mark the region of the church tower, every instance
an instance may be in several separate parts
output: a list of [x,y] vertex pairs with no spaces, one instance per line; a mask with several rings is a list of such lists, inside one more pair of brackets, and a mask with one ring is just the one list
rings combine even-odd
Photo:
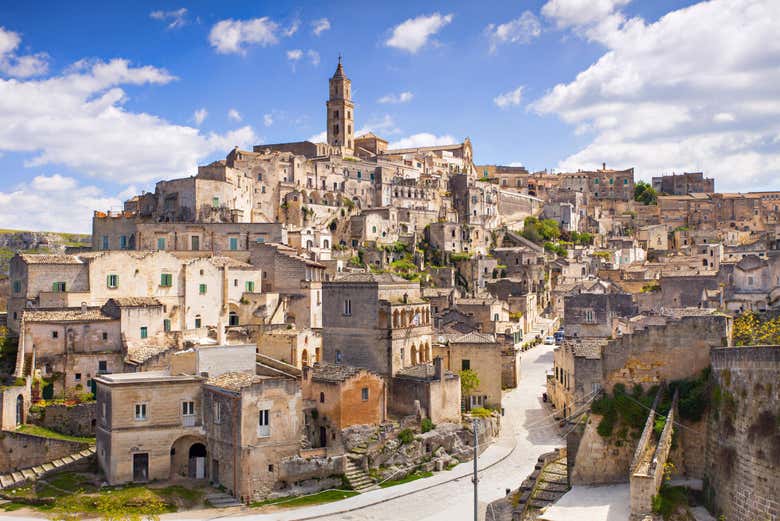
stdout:
[[335,73],[329,81],[329,98],[326,104],[327,108],[327,140],[329,145],[342,148],[351,153],[354,148],[354,105],[351,99],[351,81],[345,76],[341,61],[341,56],[339,56],[339,62]]

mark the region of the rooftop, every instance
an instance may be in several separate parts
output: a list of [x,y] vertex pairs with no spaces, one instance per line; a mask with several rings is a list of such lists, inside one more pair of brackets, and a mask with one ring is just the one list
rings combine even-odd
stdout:
[[474,331],[458,336],[450,337],[449,342],[452,343],[491,344],[496,342],[495,336],[492,334],[481,333],[476,331]]
[[162,303],[157,298],[151,297],[119,297],[108,300],[113,302],[120,307],[145,307],[162,306]]
[[312,378],[318,380],[330,382],[342,382],[358,374],[362,371],[371,372],[366,369],[347,365],[340,365],[321,362],[317,362],[312,367]]
[[81,264],[82,262],[77,256],[64,254],[31,254],[23,253],[19,255],[26,264]]
[[244,388],[249,387],[255,384],[271,378],[271,377],[257,375],[248,373],[236,372],[228,372],[221,375],[211,378],[206,381],[206,384],[212,386],[235,392],[239,392]]
[[113,320],[113,318],[105,314],[98,308],[87,308],[85,311],[80,308],[65,308],[50,310],[42,310],[28,309],[23,311],[23,319],[26,323],[35,322],[73,322],[96,321],[104,321]]
[[158,382],[162,380],[169,381],[196,381],[202,378],[198,376],[188,375],[171,375],[164,371],[144,371],[140,372],[118,373],[100,375],[95,378],[111,384],[133,383]]

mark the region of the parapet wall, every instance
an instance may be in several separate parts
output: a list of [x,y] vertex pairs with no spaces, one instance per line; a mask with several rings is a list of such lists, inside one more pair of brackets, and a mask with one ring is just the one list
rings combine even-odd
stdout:
[[709,428],[705,464],[705,498],[711,511],[717,515],[722,515],[729,521],[775,520],[780,518],[780,346],[765,347],[748,347],[713,349],[711,353],[712,365],[713,404],[709,417]]

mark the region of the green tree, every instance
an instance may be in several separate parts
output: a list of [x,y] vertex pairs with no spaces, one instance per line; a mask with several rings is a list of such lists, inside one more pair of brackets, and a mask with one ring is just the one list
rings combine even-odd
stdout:
[[645,205],[653,205],[657,204],[657,194],[654,188],[648,183],[644,181],[640,181],[635,184],[634,197],[635,201],[643,203]]
[[471,392],[478,388],[480,384],[479,378],[476,372],[470,369],[465,369],[460,371],[461,386],[462,396],[469,396]]

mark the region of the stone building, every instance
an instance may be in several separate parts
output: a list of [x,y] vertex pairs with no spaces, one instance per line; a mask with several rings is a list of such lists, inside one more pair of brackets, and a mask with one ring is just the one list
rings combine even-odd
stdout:
[[388,402],[388,411],[400,417],[411,416],[429,418],[436,424],[446,422],[460,422],[462,402],[460,377],[457,372],[445,370],[442,358],[437,356],[431,364],[420,364],[400,369],[397,374],[390,379],[390,398]]
[[419,283],[413,283],[392,274],[355,273],[342,276],[322,283],[322,313],[323,361],[331,363],[364,367],[385,376],[396,374],[402,368],[432,361],[430,304],[421,297]]
[[365,369],[344,365],[331,364],[319,362],[303,369],[302,388],[306,421],[306,436],[313,447],[318,448],[325,447],[342,448],[341,431],[353,425],[378,425],[387,421],[387,409],[388,395],[386,383],[381,376]]
[[616,318],[632,316],[637,313],[638,309],[631,294],[623,292],[614,284],[599,280],[583,282],[574,286],[567,294],[563,295],[563,325],[567,337],[607,337],[611,335],[613,330],[613,322]]
[[284,480],[282,461],[298,454],[301,439],[302,397],[299,381],[285,376],[261,376],[247,373],[229,372],[208,379],[203,385],[203,429],[209,453],[209,474],[211,482],[223,486],[231,494],[243,502],[265,498],[279,487],[279,482]]
[[622,327],[617,327],[612,338],[604,336],[598,338],[570,337],[567,325],[567,339],[554,352],[554,373],[547,381],[547,391],[554,405],[564,417],[578,411],[602,388],[610,392],[615,384],[622,383],[629,389],[638,384],[647,389],[654,385],[688,377],[699,373],[710,364],[710,350],[730,343],[732,322],[730,317],[712,310],[703,310],[696,308],[667,309],[662,315],[639,315],[623,322]]
[[209,454],[202,421],[202,401],[201,392],[203,377],[187,375],[172,376],[163,372],[106,374],[96,377],[98,411],[96,433],[98,462],[107,482],[112,485],[134,482],[146,482],[154,480],[167,480],[179,475],[196,479],[212,477],[207,463]]
[[655,191],[660,194],[671,195],[686,195],[690,193],[710,193],[715,192],[715,180],[712,178],[705,178],[703,172],[696,172],[692,173],[688,173],[665,175],[652,178],[652,185]]
[[497,343],[494,335],[476,332],[450,337],[444,345],[436,345],[436,355],[443,357],[445,369],[452,371],[473,370],[479,378],[479,385],[467,396],[462,396],[466,410],[476,407],[487,407],[500,409],[502,398],[502,381],[500,376],[502,372],[502,353],[501,346]]

